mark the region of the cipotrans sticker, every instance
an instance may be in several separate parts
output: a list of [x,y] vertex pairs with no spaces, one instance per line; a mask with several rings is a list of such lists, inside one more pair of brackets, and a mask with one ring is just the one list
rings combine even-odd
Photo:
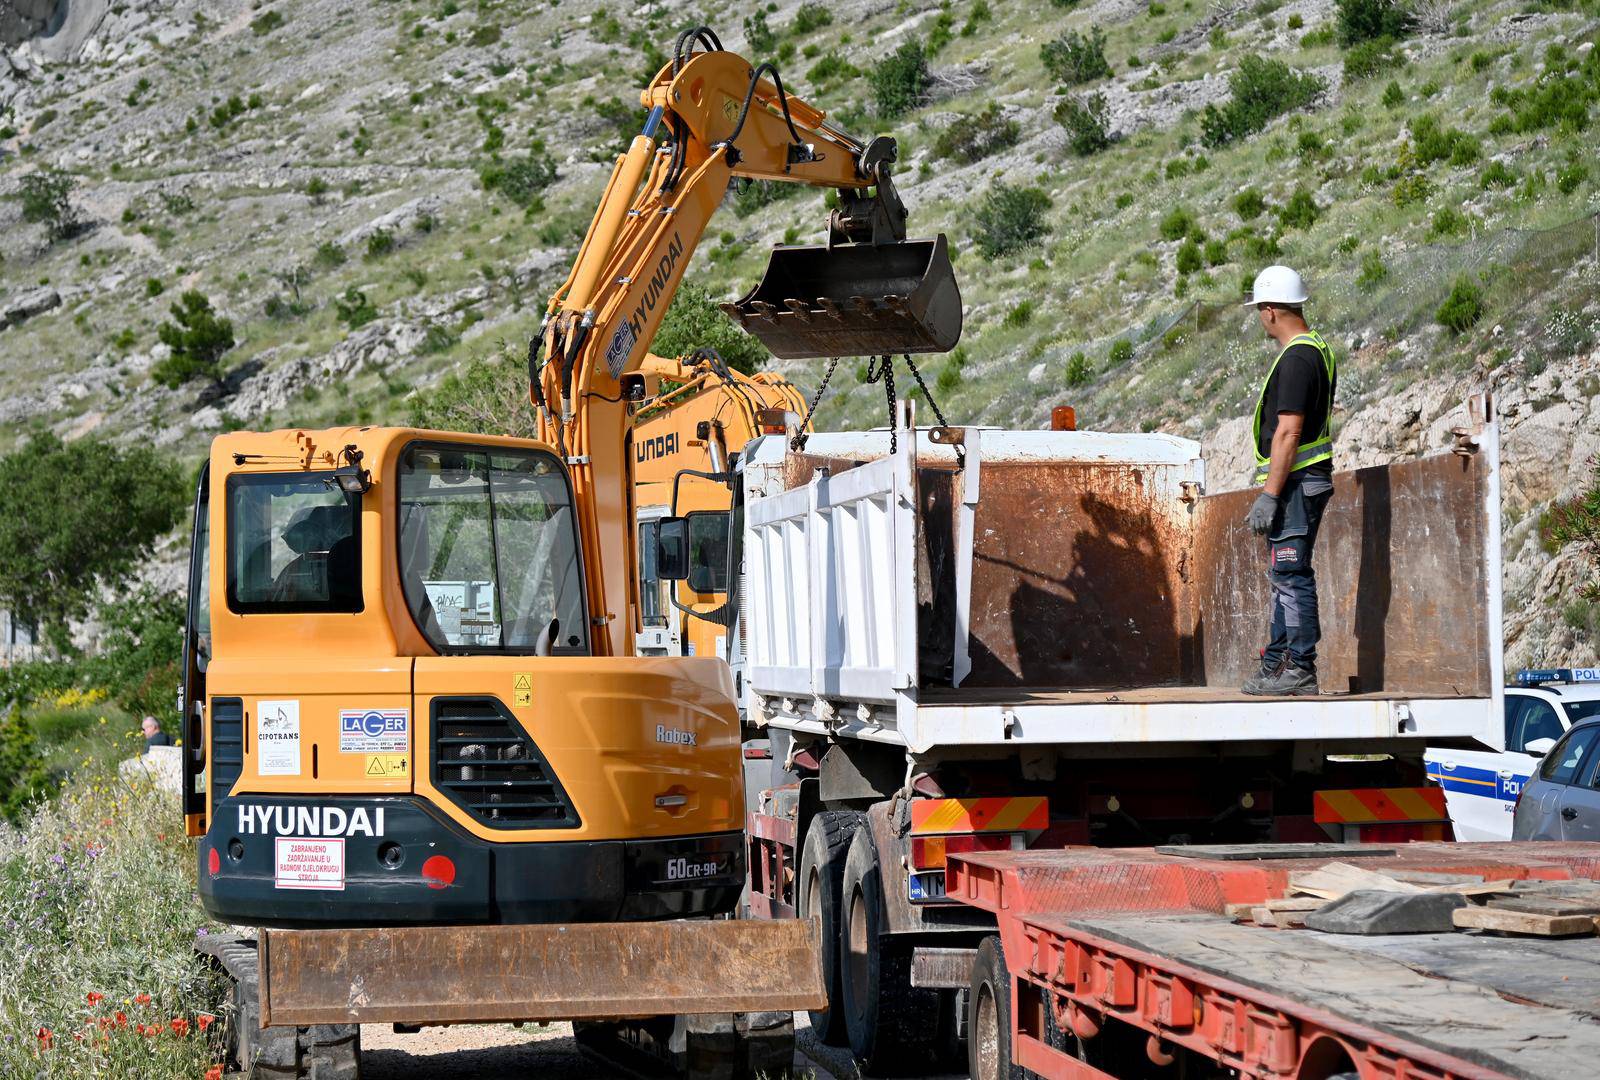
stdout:
[[341,839],[307,839],[279,837],[275,839],[274,884],[278,889],[292,889],[342,891],[345,887],[345,841]]
[[410,751],[409,718],[408,708],[393,709],[348,709],[340,711],[340,751],[344,753],[374,754],[391,753],[406,753]]
[[263,700],[258,702],[256,724],[256,756],[257,774],[261,776],[298,776],[301,772],[301,741],[299,701],[294,699],[284,700]]

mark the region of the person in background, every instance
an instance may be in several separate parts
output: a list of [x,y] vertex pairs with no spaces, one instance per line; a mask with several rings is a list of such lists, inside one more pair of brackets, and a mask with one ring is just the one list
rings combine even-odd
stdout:
[[173,745],[171,737],[162,731],[159,721],[153,716],[148,715],[143,718],[142,725],[147,751],[152,747]]

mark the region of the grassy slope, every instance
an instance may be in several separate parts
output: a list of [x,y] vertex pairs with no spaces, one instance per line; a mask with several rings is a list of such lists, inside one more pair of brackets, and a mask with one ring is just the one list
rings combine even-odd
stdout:
[[[434,317],[447,332],[438,350],[355,375],[248,424],[397,418],[397,398],[498,338],[517,341],[535,325],[540,295],[516,287],[510,270],[531,252],[555,247],[559,263],[582,230],[618,134],[584,102],[628,99],[645,65],[628,32],[664,41],[675,23],[662,11],[610,31],[589,23],[589,5],[570,2],[534,12],[497,0],[459,9],[388,0],[355,7],[286,0],[283,27],[256,36],[241,5],[222,5],[204,33],[143,67],[109,70],[50,104],[59,116],[32,140],[40,151],[6,163],[12,173],[70,152],[98,230],[35,258],[20,235],[6,246],[6,292],[45,278],[58,285],[122,274],[124,281],[7,334],[7,353],[39,357],[39,364],[4,364],[0,391],[35,391],[40,373],[94,367],[53,413],[61,427],[129,432],[176,423],[195,411],[194,392],[156,390],[126,358],[148,352],[175,287],[192,284],[213,295],[239,326],[238,362],[320,358],[346,334],[332,301],[353,285],[387,316],[484,284],[489,295]],[[1071,10],[1000,0],[971,36],[956,36],[934,60],[935,72],[976,72],[975,86],[894,123],[905,147],[900,174],[916,232],[951,232],[968,307],[968,366],[948,405],[953,418],[1036,425],[1055,401],[1071,398],[1091,425],[1197,431],[1246,408],[1262,358],[1244,319],[1225,313],[1211,331],[1143,348],[1130,367],[1106,370],[1112,338],[1143,335],[1180,311],[1173,243],[1160,240],[1156,223],[1171,206],[1186,206],[1211,238],[1241,225],[1229,204],[1238,188],[1257,186],[1270,206],[1257,231],[1278,232],[1271,213],[1301,187],[1325,210],[1313,228],[1282,233],[1282,258],[1305,269],[1319,293],[1341,298],[1318,314],[1334,338],[1393,336],[1424,323],[1435,298],[1392,276],[1366,304],[1349,287],[1369,251],[1397,267],[1426,242],[1435,210],[1465,205],[1476,229],[1541,225],[1582,214],[1593,197],[1592,178],[1568,195],[1479,189],[1483,160],[1503,156],[1517,176],[1553,175],[1571,154],[1592,152],[1594,132],[1485,138],[1479,164],[1428,169],[1434,194],[1415,207],[1395,207],[1390,181],[1363,182],[1363,169],[1394,164],[1407,121],[1426,111],[1481,137],[1495,113],[1485,85],[1532,81],[1551,42],[1593,38],[1593,18],[1546,11],[1508,31],[1526,5],[1478,0],[1457,5],[1450,34],[1419,36],[1405,47],[1415,57],[1377,78],[1339,88],[1335,45],[1298,43],[1332,19],[1331,6],[1312,0],[1238,8],[1207,36],[1218,10],[1194,0],[1154,8],[1104,2]],[[1137,130],[1094,160],[1071,157],[1049,116],[1057,96],[1042,69],[1037,46],[1063,29],[1103,26],[1115,79],[1146,101],[1225,75],[1251,50],[1335,73],[1324,103],[1232,148],[1202,152],[1210,168],[1176,175],[1201,155],[1196,117]],[[804,51],[842,51],[862,67],[898,41],[926,36],[938,9],[931,4],[871,5],[793,43],[786,69],[802,92],[860,122],[870,94],[865,76],[806,87]],[[815,195],[716,221],[693,270],[726,295],[758,276],[766,247],[791,230],[812,237],[823,217]],[[969,242],[973,207],[995,178],[1042,187],[1053,198],[1048,239],[1024,254],[986,264]],[[541,136],[561,161],[562,178],[535,215],[476,189],[485,128],[474,107],[485,102],[512,149]],[[934,160],[930,147],[939,124],[996,99],[1024,125],[1019,149],[968,167]],[[316,249],[407,200],[437,196],[434,230],[402,229],[398,251],[370,262],[353,243],[342,266],[318,265]],[[1234,242],[1227,263],[1190,282],[1190,293],[1229,300],[1256,263]],[[312,311],[300,319],[267,319],[262,305],[284,287],[272,277],[300,266]],[[836,397],[828,423],[878,422],[877,388],[856,388]],[[1467,367],[1485,344],[1480,333],[1429,348],[1429,367]],[[233,92],[262,102],[219,130],[207,111]],[[1095,364],[1087,386],[1065,386],[1065,358],[1081,348]],[[711,4],[706,15],[736,44],[739,7]],[[1558,294],[1509,315],[1538,320],[1567,300]],[[1407,99],[1397,108],[1379,104],[1390,73]],[[1026,325],[1007,325],[1004,317],[1026,298],[1035,303]],[[186,190],[196,209],[174,212],[161,196]],[[1296,152],[1306,131],[1327,144],[1323,155]],[[499,29],[497,43],[469,45],[477,27]],[[1361,388],[1379,393],[1392,374],[1379,369]],[[133,107],[124,102],[141,75],[152,82]],[[168,295],[148,299],[143,281],[161,279]],[[792,16],[790,4],[768,19],[781,32]],[[960,28],[972,5],[950,6]]]

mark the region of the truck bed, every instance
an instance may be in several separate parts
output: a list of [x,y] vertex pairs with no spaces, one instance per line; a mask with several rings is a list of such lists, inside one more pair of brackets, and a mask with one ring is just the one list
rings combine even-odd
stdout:
[[[1207,686],[1158,686],[1154,687],[1064,689],[1059,688],[935,687],[924,689],[918,697],[923,706],[992,705],[1026,708],[1034,706],[1149,705],[1203,705],[1234,704],[1249,705],[1277,701],[1305,703],[1309,700],[1331,703],[1396,700],[1394,695],[1380,692],[1364,693],[1321,693],[1313,698],[1286,695],[1266,697],[1247,695],[1235,687]],[[1451,697],[1469,697],[1462,693]]]

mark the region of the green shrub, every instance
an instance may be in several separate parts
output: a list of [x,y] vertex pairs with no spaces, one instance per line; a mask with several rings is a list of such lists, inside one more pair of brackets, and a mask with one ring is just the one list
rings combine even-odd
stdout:
[[1391,80],[1386,86],[1380,101],[1387,108],[1393,109],[1403,105],[1406,99],[1404,92],[1397,81]]
[[1191,239],[1186,239],[1179,247],[1176,254],[1176,269],[1181,276],[1196,272],[1202,269],[1204,264],[1203,253],[1200,245]]
[[1482,293],[1478,286],[1465,276],[1457,278],[1449,294],[1436,313],[1436,322],[1458,335],[1465,332],[1478,322],[1485,312]]
[[250,28],[256,36],[264,36],[279,28],[285,24],[286,20],[282,13],[276,10],[267,10],[250,21]]
[[502,161],[494,161],[479,167],[480,182],[485,191],[496,191],[517,205],[530,210],[537,208],[541,201],[541,194],[557,179],[557,166],[552,156],[546,152],[541,141],[521,156]]
[[926,91],[929,77],[926,55],[921,42],[913,40],[904,43],[891,55],[880,62],[870,73],[870,82],[878,115],[888,119],[898,118],[920,103]]
[[1501,160],[1496,160],[1491,162],[1480,175],[1480,187],[1486,190],[1493,188],[1508,188],[1514,186],[1516,182],[1516,176],[1508,166]]
[[1415,25],[1415,18],[1405,0],[1336,0],[1337,14],[1336,23],[1340,44],[1347,47],[1363,42],[1384,38],[1398,39],[1407,35]]
[[1027,298],[1010,310],[1003,319],[1003,325],[1009,328],[1018,328],[1028,325],[1032,320],[1035,306],[1033,300]]
[[1052,204],[1048,195],[1038,188],[1013,186],[997,181],[991,188],[976,211],[977,241],[980,251],[986,259],[994,259],[1026,248],[1038,242],[1049,233],[1050,227],[1044,216]]
[[1371,291],[1388,278],[1390,272],[1377,251],[1368,251],[1362,260],[1360,273],[1357,278],[1357,285],[1364,291]]
[[329,189],[327,181],[320,176],[315,176],[307,183],[306,190],[306,194],[313,199],[321,198]]
[[764,9],[758,8],[755,12],[744,19],[743,26],[750,51],[757,56],[764,56],[773,52],[778,43],[777,36],[768,23]]
[[854,78],[860,75],[861,71],[837,53],[829,53],[817,61],[806,73],[807,81],[816,87],[832,79]]
[[735,190],[733,202],[735,213],[740,217],[746,217],[768,205],[791,198],[806,191],[805,185],[776,181],[754,180],[744,182]]
[[791,27],[796,34],[805,35],[823,27],[831,25],[833,21],[831,10],[827,4],[818,2],[807,2],[801,4],[797,10]]
[[952,159],[964,164],[970,164],[1016,145],[1020,138],[1020,125],[1016,120],[1003,118],[998,103],[990,103],[984,111],[976,114],[963,114],[941,132],[934,143],[934,153],[941,158]]
[[1439,209],[1433,214],[1430,225],[1430,235],[1436,237],[1457,237],[1466,235],[1470,227],[1470,222],[1467,216],[1456,208],[1447,206]]
[[[1593,465],[1588,488],[1571,498],[1557,502],[1541,514],[1538,524],[1540,539],[1546,551],[1553,553],[1570,544],[1579,544],[1588,556],[1591,566],[1590,580],[1582,588],[1583,599],[1592,604],[1600,603],[1600,460],[1595,460]],[[1596,613],[1592,609],[1589,613],[1591,621]]]
[[0,817],[8,821],[20,822],[27,807],[51,788],[52,778],[39,753],[37,742],[28,714],[19,712],[8,716],[0,714]]
[[352,331],[373,321],[378,317],[377,309],[372,305],[364,292],[354,286],[349,286],[342,295],[335,298],[333,302],[339,319]]
[[335,243],[331,241],[325,241],[316,248],[312,258],[313,265],[322,270],[332,269],[345,263],[347,259],[345,252]]
[[1182,239],[1197,225],[1193,216],[1184,206],[1174,206],[1161,220],[1158,227],[1162,240],[1173,241]]
[[1303,35],[1300,39],[1300,46],[1305,49],[1314,49],[1332,44],[1335,38],[1335,28],[1331,25],[1325,25]]
[[1361,42],[1350,47],[1345,55],[1343,68],[1346,81],[1354,81],[1368,78],[1393,65],[1394,58],[1392,50],[1394,43],[1392,38],[1382,37]]
[[209,117],[209,121],[212,127],[220,131],[228,126],[232,122],[247,111],[247,106],[243,98],[235,94],[213,109]]
[[1328,144],[1318,133],[1309,129],[1300,131],[1296,141],[1296,147],[1297,155],[1304,161],[1313,161],[1326,157],[1329,151]]
[[[973,0],[968,17],[961,30],[961,37],[970,38],[975,34],[978,27],[983,23],[992,22],[993,16],[988,0]],[[1059,7],[1068,7],[1077,0],[1067,0],[1063,2],[1059,0],[1051,0]]]
[[967,349],[958,346],[951,354],[941,369],[936,380],[936,387],[941,392],[947,393],[953,390],[963,381],[964,371],[968,358]]
[[198,290],[186,290],[170,308],[172,321],[158,327],[158,338],[171,349],[171,355],[151,368],[151,375],[155,380],[173,389],[193,379],[202,378],[216,385],[222,384],[222,357],[236,344],[231,320],[216,315],[208,298]]
[[1278,216],[1281,226],[1285,229],[1303,229],[1310,228],[1320,216],[1321,210],[1316,204],[1312,195],[1303,188],[1297,188],[1286,204],[1279,209]]
[[1095,93],[1071,96],[1058,103],[1053,116],[1066,132],[1070,150],[1079,156],[1090,156],[1109,147],[1112,141],[1107,122],[1108,107],[1103,93]]
[[1207,106],[1201,117],[1202,141],[1209,147],[1223,146],[1261,130],[1273,119],[1282,114],[1309,105],[1325,88],[1324,80],[1313,74],[1296,72],[1283,62],[1251,55],[1244,58],[1229,78],[1231,98],[1222,108],[1212,104]]
[[1108,356],[1108,366],[1116,367],[1127,362],[1132,359],[1134,352],[1133,342],[1125,338],[1119,338],[1112,343]]
[[1442,128],[1434,114],[1421,114],[1408,124],[1416,165],[1425,167],[1438,161],[1447,160],[1453,165],[1464,166],[1476,161],[1480,153],[1480,144],[1474,136],[1455,128]]
[[164,292],[164,285],[159,278],[152,277],[147,279],[146,283],[145,292],[147,297],[153,298],[160,295]]
[[[725,317],[708,291],[700,286],[686,283],[678,289],[649,347],[656,354],[669,357],[686,355],[701,347],[713,348],[733,369],[747,373],[755,372],[771,360],[771,355],[761,343]],[[526,375],[522,394],[526,397]]]
[[1105,34],[1097,27],[1092,27],[1088,35],[1082,35],[1072,30],[1041,46],[1041,58],[1046,69],[1054,80],[1068,86],[1078,85],[1110,76],[1112,71],[1104,54]]
[[379,228],[369,234],[367,238],[364,258],[368,261],[378,260],[388,255],[394,251],[397,245],[393,232]]
[[468,45],[479,48],[485,48],[496,44],[501,40],[502,30],[498,25],[490,23],[483,23],[474,27],[468,38]]
[[1233,200],[1233,207],[1241,219],[1248,221],[1260,215],[1265,209],[1265,201],[1261,193],[1253,187],[1247,187],[1236,194]]
[[1066,362],[1064,374],[1066,385],[1074,387],[1081,386],[1088,382],[1092,376],[1092,366],[1087,356],[1082,350],[1074,352]]
[[1574,158],[1556,172],[1556,185],[1561,194],[1571,194],[1588,179],[1589,175],[1588,167],[1580,160]]
[[1216,239],[1210,239],[1205,242],[1203,249],[1204,258],[1207,265],[1213,267],[1224,265],[1229,261],[1229,257],[1227,244],[1224,240]]
[[70,196],[76,184],[75,178],[65,173],[44,169],[20,177],[18,198],[20,202],[23,220],[29,224],[43,224],[50,243],[68,239],[80,232],[82,225],[72,205]]

